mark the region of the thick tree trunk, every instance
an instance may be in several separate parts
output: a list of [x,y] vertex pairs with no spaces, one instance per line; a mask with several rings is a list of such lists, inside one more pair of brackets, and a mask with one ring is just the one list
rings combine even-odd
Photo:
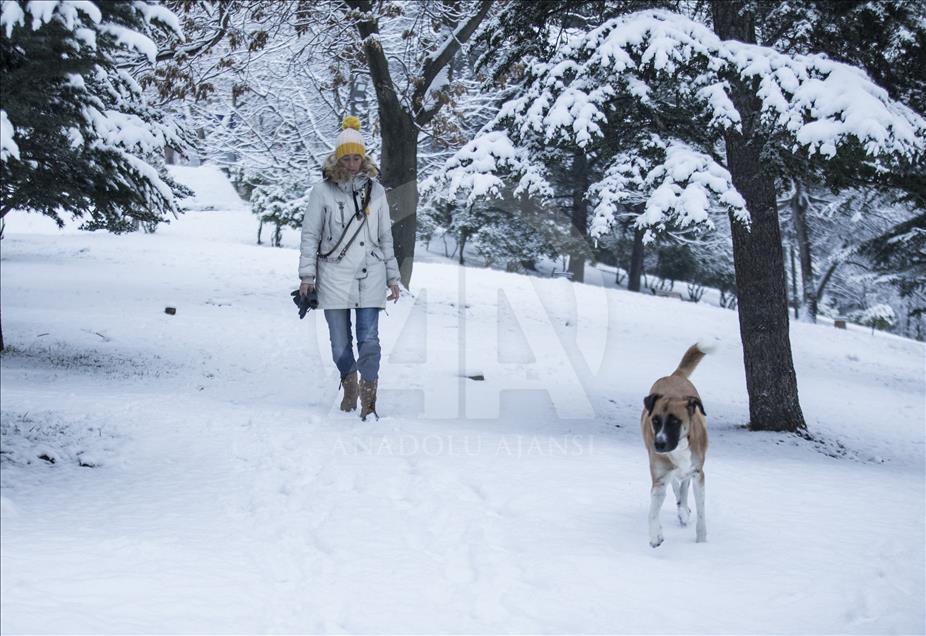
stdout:
[[[731,97],[742,118],[742,133],[731,130],[725,134],[727,163],[734,185],[744,198],[751,216],[751,229],[731,219],[739,319],[750,413],[750,429],[757,430],[795,431],[806,427],[800,406],[790,344],[785,271],[774,182],[762,160],[762,141],[756,133],[760,106],[754,91],[739,78],[731,78]],[[715,30],[721,38],[755,43],[755,28],[752,14],[745,10],[746,1],[713,0],[712,7]]]
[[808,202],[800,182],[795,179],[794,184],[795,191],[791,201],[792,215],[799,254],[803,295],[803,301],[807,308],[808,314],[812,322],[816,322],[817,312],[817,302],[816,287],[814,280],[811,245],[806,215]]
[[418,129],[412,117],[402,106],[395,93],[384,52],[377,39],[371,36],[377,32],[376,24],[360,22],[357,29],[364,38],[364,48],[377,96],[378,109],[382,136],[381,181],[386,190],[393,224],[392,230],[396,257],[399,263],[401,279],[404,286],[409,286],[412,273],[417,225],[417,151]]
[[417,154],[418,130],[410,116],[403,109],[390,113],[385,113],[381,103],[380,108],[380,121],[389,121],[390,125],[382,127],[382,170],[381,181],[386,189],[393,225],[392,229],[395,253],[399,264],[402,283],[407,288],[410,284],[414,259],[417,224],[417,206],[418,200],[417,177]]
[[569,266],[570,278],[575,282],[584,282],[584,276],[585,262],[588,255],[587,243],[588,227],[588,216],[585,196],[588,186],[588,163],[586,154],[580,150],[576,150],[573,154],[572,179],[572,203],[570,213],[570,219],[575,239],[581,243],[569,254]]
[[631,257],[631,260],[628,272],[628,291],[640,292],[641,287],[641,280],[643,267],[644,253],[644,243],[643,245],[644,230],[638,229],[634,229],[634,240]]

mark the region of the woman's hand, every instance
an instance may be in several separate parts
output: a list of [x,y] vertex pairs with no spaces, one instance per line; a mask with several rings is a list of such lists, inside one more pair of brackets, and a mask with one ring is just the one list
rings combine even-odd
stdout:
[[305,296],[315,290],[315,285],[312,283],[302,282],[299,288],[299,292],[301,296]]
[[392,300],[394,302],[398,302],[400,295],[400,288],[398,284],[392,284],[388,286],[391,292],[386,301]]

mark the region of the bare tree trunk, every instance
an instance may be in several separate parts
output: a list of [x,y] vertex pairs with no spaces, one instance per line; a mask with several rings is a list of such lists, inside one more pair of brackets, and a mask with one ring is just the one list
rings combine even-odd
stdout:
[[643,236],[644,238],[644,230],[638,229],[634,229],[634,240],[631,257],[630,265],[628,271],[628,291],[639,292],[641,289],[641,279],[643,267],[644,251]]
[[800,260],[801,270],[801,280],[803,292],[803,301],[806,306],[811,321],[816,322],[817,312],[817,300],[812,261],[812,254],[806,215],[808,203],[801,183],[795,178],[794,183],[794,194],[791,200],[792,217],[794,225]]
[[459,233],[459,243],[458,247],[459,251],[459,264],[464,266],[464,250],[469,234],[467,231],[464,230]]
[[[205,142],[206,136],[205,129],[202,127],[198,127],[195,131],[197,139],[201,142]],[[206,161],[206,157],[202,156],[198,156],[195,158],[196,162],[195,166],[201,166]],[[205,148],[205,144],[200,142],[199,147],[201,148]]]
[[367,104],[366,84],[359,82],[357,76],[352,76],[350,80],[347,103],[347,109],[345,114],[355,114],[359,112],[362,105]]
[[[742,133],[730,129],[725,135],[727,163],[734,185],[744,198],[751,216],[751,228],[747,228],[730,216],[738,301],[738,311],[752,430],[795,431],[806,427],[800,405],[790,343],[785,272],[774,182],[762,162],[762,141],[756,131],[760,115],[760,103],[753,90],[739,77],[730,78],[732,100],[742,118]],[[733,39],[748,43],[756,43],[754,17],[746,8],[746,0],[713,0],[711,4],[715,31],[722,39]]]
[[792,302],[795,320],[799,318],[799,311],[800,301],[798,293],[795,255],[793,243],[789,247],[790,268],[791,274],[790,278],[791,280]]
[[572,181],[572,203],[570,213],[570,220],[576,240],[581,242],[569,255],[569,270],[571,280],[578,282],[584,282],[584,272],[586,259],[588,255],[586,238],[588,233],[588,217],[585,196],[588,185],[588,163],[586,153],[580,149],[573,152]]
[[836,261],[831,264],[822,278],[815,292],[815,300],[818,306],[827,285],[838,266],[840,262]]

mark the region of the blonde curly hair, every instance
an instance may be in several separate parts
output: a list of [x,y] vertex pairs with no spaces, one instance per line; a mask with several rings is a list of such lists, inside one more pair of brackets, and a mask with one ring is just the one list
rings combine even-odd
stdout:
[[[325,161],[322,169],[323,179],[337,183],[344,183],[350,180],[351,176],[338,159],[334,152]],[[360,173],[366,174],[370,177],[376,177],[379,173],[379,169],[370,157],[364,154],[361,161]]]

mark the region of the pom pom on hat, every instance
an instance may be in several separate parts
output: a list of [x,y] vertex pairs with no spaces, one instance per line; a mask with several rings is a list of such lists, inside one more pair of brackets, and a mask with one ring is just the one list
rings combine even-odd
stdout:
[[363,139],[360,130],[361,123],[359,118],[352,115],[345,117],[342,123],[342,132],[337,136],[335,153],[337,159],[341,159],[343,156],[352,154],[365,155],[365,149]]

